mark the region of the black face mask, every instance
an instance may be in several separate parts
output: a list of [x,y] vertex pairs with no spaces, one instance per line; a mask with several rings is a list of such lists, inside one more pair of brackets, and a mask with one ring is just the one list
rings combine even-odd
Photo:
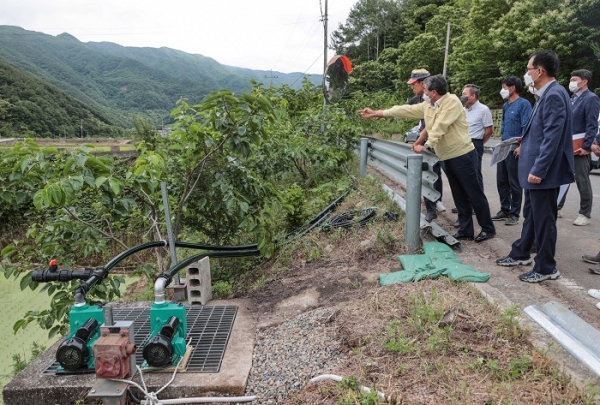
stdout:
[[460,96],[460,100],[463,106],[465,106],[466,103],[468,99],[468,96]]

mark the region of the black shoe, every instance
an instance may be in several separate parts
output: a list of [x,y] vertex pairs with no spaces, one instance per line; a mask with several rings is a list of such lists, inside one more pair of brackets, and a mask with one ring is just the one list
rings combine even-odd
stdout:
[[496,215],[491,218],[494,221],[498,221],[505,220],[509,218],[509,215],[502,211],[499,211]]
[[519,217],[515,215],[509,215],[509,217],[510,218],[506,219],[505,225],[508,226],[517,225],[519,222]]
[[482,231],[474,240],[479,243],[484,241],[495,237],[496,236],[495,232],[486,232]]
[[458,209],[456,208],[452,208],[451,211],[453,213],[458,213]]
[[434,219],[438,218],[437,217],[437,213],[434,211],[428,211],[425,217],[425,221],[430,222]]
[[457,220],[454,224],[453,226],[456,228],[459,228],[460,226],[459,220]]
[[473,236],[471,234],[471,236],[464,234],[460,232],[458,232],[454,234],[453,237],[458,240],[473,240]]

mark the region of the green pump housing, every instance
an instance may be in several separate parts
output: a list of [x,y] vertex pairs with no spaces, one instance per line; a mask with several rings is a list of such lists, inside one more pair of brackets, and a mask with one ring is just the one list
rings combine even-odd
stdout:
[[159,334],[164,325],[168,322],[171,317],[175,317],[179,320],[178,325],[171,340],[171,344],[173,348],[173,352],[174,356],[183,356],[186,351],[185,337],[187,336],[187,326],[186,309],[184,305],[180,303],[179,304],[165,302],[161,303],[153,303],[150,309],[150,313],[151,333],[148,339],[151,339]]
[[[60,364],[58,371],[76,371],[74,364],[81,364],[81,368],[87,368],[89,371],[95,369],[95,359],[93,355],[92,347],[95,342],[100,336],[100,325],[104,323],[103,308],[96,306],[90,306],[87,303],[81,306],[72,306],[69,315],[70,332],[57,351],[57,359]],[[93,319],[97,322],[96,326],[93,330],[91,335],[87,335],[87,341],[83,341],[79,340],[75,346],[71,345],[70,349],[77,352],[69,351],[68,345],[78,338],[80,329],[90,325]],[[81,358],[77,359],[75,357],[82,355],[83,345],[86,346],[88,355],[86,360]],[[75,361],[71,366],[63,367],[69,361]]]

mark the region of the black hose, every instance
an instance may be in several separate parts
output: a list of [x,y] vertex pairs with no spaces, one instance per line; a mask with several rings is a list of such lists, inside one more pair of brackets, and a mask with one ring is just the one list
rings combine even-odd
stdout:
[[324,231],[327,231],[338,228],[343,228],[347,229],[357,225],[363,227],[369,222],[375,218],[376,214],[374,208],[366,208],[362,210],[357,210],[345,212],[337,215],[332,218],[320,228]]
[[208,252],[195,255],[187,258],[177,264],[167,271],[168,276],[172,277],[176,274],[182,269],[186,267],[190,264],[195,262],[205,257],[237,257],[256,256],[260,255],[260,250],[244,250],[242,251],[234,251],[212,252]]
[[[227,251],[253,250],[257,249],[257,245],[255,244],[235,246],[220,246],[186,242],[175,242],[176,247],[199,249],[208,250]],[[168,247],[169,245],[168,241],[162,241],[150,242],[133,247],[121,253],[108,262],[104,267],[109,270],[115,266],[115,265],[129,256],[145,249],[156,247]]]
[[285,239],[281,244],[286,244],[290,243],[295,240],[308,233],[326,219],[329,214],[334,210],[336,206],[340,204],[343,200],[354,188],[354,186],[351,186],[340,196],[319,213],[306,225],[298,228],[286,234]]

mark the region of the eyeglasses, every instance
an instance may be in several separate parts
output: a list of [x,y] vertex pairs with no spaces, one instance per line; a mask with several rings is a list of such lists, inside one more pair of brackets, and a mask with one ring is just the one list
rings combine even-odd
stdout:
[[537,67],[533,67],[529,68],[531,67],[526,67],[525,73],[527,74],[529,71],[530,70],[538,69]]

